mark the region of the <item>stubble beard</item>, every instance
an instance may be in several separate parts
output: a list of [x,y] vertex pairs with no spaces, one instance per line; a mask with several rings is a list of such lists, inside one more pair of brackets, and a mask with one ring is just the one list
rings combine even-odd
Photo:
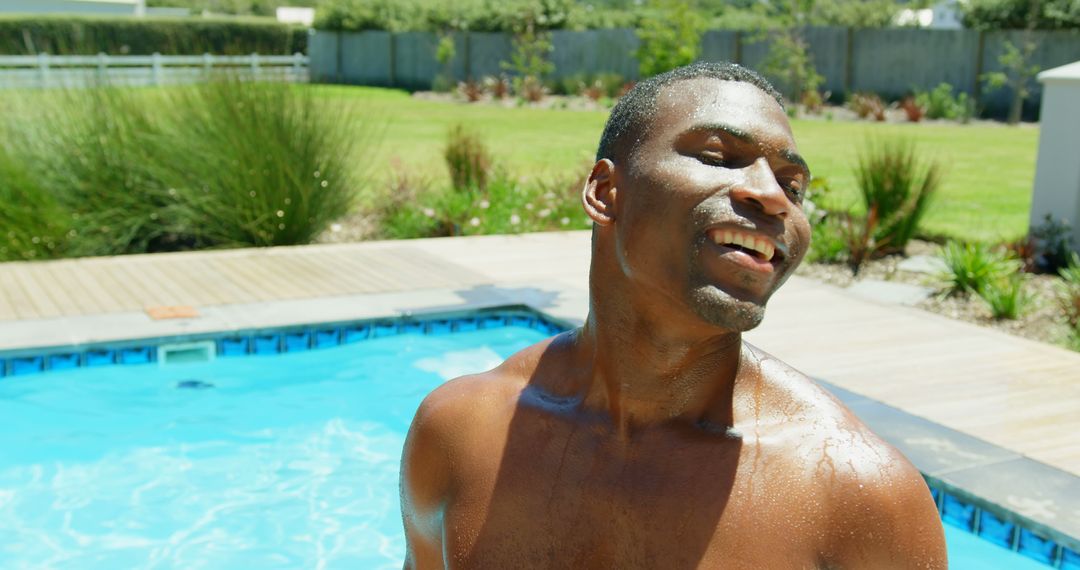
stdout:
[[690,303],[692,311],[709,324],[727,331],[738,332],[748,331],[758,326],[763,320],[765,313],[765,306],[756,302],[738,299],[713,285],[707,284],[702,284],[692,288],[690,292]]
[[766,298],[759,302],[738,298],[720,288],[711,282],[700,265],[700,261],[704,244],[698,242],[691,252],[689,267],[693,268],[690,277],[689,301],[691,310],[699,317],[711,325],[732,332],[745,332],[757,327],[764,320]]

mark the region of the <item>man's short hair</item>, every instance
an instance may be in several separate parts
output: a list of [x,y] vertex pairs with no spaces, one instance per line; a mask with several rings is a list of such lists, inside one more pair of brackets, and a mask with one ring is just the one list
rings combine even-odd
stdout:
[[637,83],[615,106],[605,126],[597,151],[596,161],[607,158],[617,163],[632,152],[649,126],[651,118],[655,114],[657,97],[661,89],[673,83],[700,78],[711,78],[720,80],[745,82],[755,86],[774,98],[784,108],[783,98],[769,82],[754,71],[733,63],[723,62],[699,62],[663,73]]

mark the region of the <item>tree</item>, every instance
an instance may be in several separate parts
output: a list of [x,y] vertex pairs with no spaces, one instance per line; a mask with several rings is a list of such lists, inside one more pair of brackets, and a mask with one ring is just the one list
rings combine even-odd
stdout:
[[770,49],[763,64],[763,69],[766,74],[778,80],[786,98],[791,102],[797,103],[808,97],[817,96],[817,89],[825,79],[816,71],[808,45],[802,35],[801,27],[805,26],[814,7],[814,0],[791,0],[784,5],[787,9],[786,13],[780,15],[783,25],[780,29],[762,32],[761,37],[771,39]]
[[640,44],[636,54],[639,64],[639,72],[642,78],[650,77],[693,62],[699,54],[702,29],[702,20],[687,0],[651,0],[648,6],[650,12],[642,20],[637,31]]

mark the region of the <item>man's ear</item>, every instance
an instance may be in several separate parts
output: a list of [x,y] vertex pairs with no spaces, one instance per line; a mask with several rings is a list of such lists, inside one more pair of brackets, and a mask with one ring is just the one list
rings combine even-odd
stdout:
[[595,164],[583,189],[582,196],[583,207],[588,216],[597,224],[601,226],[610,225],[615,219],[615,206],[617,195],[617,189],[614,182],[614,165],[612,161],[605,158]]

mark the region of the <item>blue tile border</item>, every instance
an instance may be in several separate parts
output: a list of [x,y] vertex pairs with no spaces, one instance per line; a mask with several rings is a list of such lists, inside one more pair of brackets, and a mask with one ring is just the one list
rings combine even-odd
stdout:
[[183,342],[213,340],[217,356],[228,357],[288,353],[325,348],[402,334],[437,335],[513,326],[527,327],[551,335],[567,330],[569,326],[527,307],[513,306],[482,309],[456,313],[372,319],[335,323],[325,323],[250,331],[236,331],[84,346],[53,347],[31,351],[18,351],[0,355],[0,378],[95,366],[149,364],[157,361],[157,347]]

